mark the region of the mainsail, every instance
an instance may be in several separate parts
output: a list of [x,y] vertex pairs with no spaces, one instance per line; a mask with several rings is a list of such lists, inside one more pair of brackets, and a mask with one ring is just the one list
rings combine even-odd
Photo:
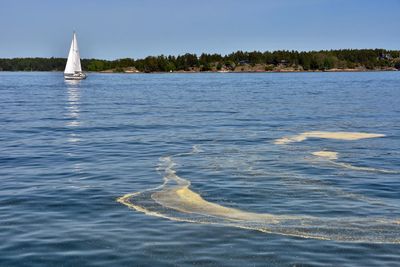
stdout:
[[76,34],[74,31],[72,41],[69,53],[67,62],[64,73],[67,74],[73,74],[77,72],[82,72],[80,58],[79,50],[76,35]]

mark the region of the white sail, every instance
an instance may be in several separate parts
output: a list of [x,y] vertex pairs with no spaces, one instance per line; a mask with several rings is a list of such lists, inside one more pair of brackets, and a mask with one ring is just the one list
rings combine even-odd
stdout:
[[74,31],[72,41],[69,53],[67,62],[64,73],[67,74],[73,74],[77,72],[82,72],[80,58],[79,50],[77,41],[76,37],[76,33]]

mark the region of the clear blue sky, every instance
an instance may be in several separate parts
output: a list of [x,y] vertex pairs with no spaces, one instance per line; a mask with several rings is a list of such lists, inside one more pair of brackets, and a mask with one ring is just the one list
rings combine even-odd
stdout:
[[0,0],[0,57],[66,57],[68,51],[73,29],[77,31],[82,58],[99,58],[112,59],[126,57],[138,58],[150,55],[213,52],[225,54],[237,50],[276,50],[280,49],[309,50],[348,48],[375,48],[400,49],[400,0],[168,0]]

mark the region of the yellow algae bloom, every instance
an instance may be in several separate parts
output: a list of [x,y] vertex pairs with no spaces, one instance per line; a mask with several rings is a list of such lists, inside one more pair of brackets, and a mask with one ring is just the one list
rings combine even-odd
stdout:
[[176,221],[204,224],[214,224],[254,230],[262,232],[325,240],[332,240],[352,242],[395,243],[400,243],[400,226],[396,217],[394,220],[378,218],[352,217],[335,218],[300,215],[279,215],[275,214],[250,212],[235,208],[227,207],[206,200],[199,194],[190,189],[190,181],[178,176],[174,168],[176,164],[173,161],[172,157],[165,157],[160,160],[158,170],[164,170],[164,183],[155,188],[140,192],[127,194],[121,197],[117,201],[137,211],[150,215]]
[[396,170],[381,169],[377,168],[369,167],[355,166],[351,164],[347,163],[339,162],[335,161],[338,159],[338,154],[337,152],[327,151],[318,151],[316,152],[312,152],[311,154],[320,158],[328,161],[332,164],[339,167],[356,171],[373,172],[381,173],[394,174],[399,174],[400,172],[400,171]]
[[161,191],[154,192],[151,196],[153,200],[162,206],[186,213],[192,213],[223,218],[230,220],[249,220],[260,221],[266,223],[277,223],[281,219],[296,218],[293,216],[277,216],[269,214],[261,214],[243,211],[233,208],[225,207],[215,203],[210,202],[204,199],[197,193],[191,190],[189,181],[178,176],[173,168],[175,165],[170,157],[161,158],[165,167],[165,175],[164,179],[167,181]]
[[273,144],[281,145],[296,142],[301,142],[306,140],[310,138],[335,139],[338,140],[345,140],[349,141],[370,138],[384,137],[386,135],[382,134],[367,133],[355,132],[338,132],[316,131],[312,131],[310,132],[305,132],[298,135],[276,139]]
[[[151,216],[161,217],[169,220],[205,224],[214,224],[254,230],[262,232],[325,240],[330,240],[350,242],[387,243],[400,243],[400,226],[398,218],[363,217],[320,217],[301,214],[293,215],[262,213],[253,212],[225,206],[206,200],[198,193],[190,189],[191,181],[178,176],[174,168],[176,165],[173,160],[172,156],[161,158],[157,170],[160,174],[164,171],[163,178],[164,182],[157,187],[140,192],[129,193],[117,199],[117,201],[135,210]],[[276,144],[284,144],[294,142],[300,142],[309,138],[318,138],[348,140],[354,140],[385,136],[381,134],[374,134],[350,132],[307,132],[295,136],[282,138],[275,141]],[[323,150],[323,151],[312,152],[312,154],[335,165],[356,170],[373,171],[378,171],[390,173],[397,173],[397,171],[379,170],[371,168],[353,166],[349,164],[336,162],[339,156],[337,152]],[[174,156],[188,156],[203,152],[199,147],[194,146],[191,152],[177,154]]]

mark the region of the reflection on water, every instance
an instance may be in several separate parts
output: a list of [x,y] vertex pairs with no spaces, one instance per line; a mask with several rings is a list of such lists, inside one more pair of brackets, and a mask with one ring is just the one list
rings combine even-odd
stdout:
[[80,140],[80,139],[77,134],[73,133],[72,133],[68,136],[70,136],[68,139],[68,141],[72,143],[79,142]]
[[[80,114],[80,81],[66,81],[68,98],[67,99],[67,111],[66,116],[70,119],[66,122],[65,126],[72,130],[81,125]],[[75,147],[81,140],[80,135],[77,133],[72,131],[68,133],[67,142],[73,145],[74,149],[69,153],[67,153],[68,157],[73,158],[79,155],[74,153]],[[72,166],[72,170],[74,173],[78,173],[82,171],[81,165],[79,162],[75,162]]]
[[[67,121],[66,126],[69,127],[77,127],[81,125],[81,122],[79,118],[80,116],[80,93],[79,82],[81,81],[65,81],[68,87],[67,90],[68,95],[67,104],[67,111],[66,116],[71,119]],[[68,142],[72,143],[76,143],[80,141],[79,135],[77,135],[79,134],[71,132],[73,133],[69,133]]]

